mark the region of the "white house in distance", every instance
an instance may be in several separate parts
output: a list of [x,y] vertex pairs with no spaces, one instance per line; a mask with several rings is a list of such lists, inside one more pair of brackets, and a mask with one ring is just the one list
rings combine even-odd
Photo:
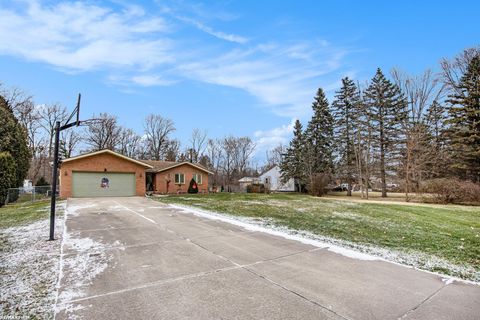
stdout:
[[295,182],[293,178],[289,179],[286,183],[282,183],[280,170],[278,166],[276,166],[271,169],[260,175],[259,180],[264,184],[267,189],[271,191],[288,192],[295,192]]

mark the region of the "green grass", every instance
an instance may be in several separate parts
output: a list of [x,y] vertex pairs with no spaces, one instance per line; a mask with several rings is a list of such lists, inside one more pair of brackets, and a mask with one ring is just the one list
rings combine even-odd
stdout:
[[0,209],[0,229],[22,225],[34,222],[38,220],[48,218],[50,210],[49,209],[50,201],[46,200],[36,202],[31,202],[17,203],[5,206]]
[[187,205],[230,215],[264,219],[272,219],[275,225],[287,227],[291,229],[306,231],[364,246],[372,246],[404,252],[420,253],[441,258],[453,264],[475,269],[477,276],[480,269],[480,207],[462,206],[415,204],[365,203],[341,200],[327,199],[295,194],[234,194],[223,193],[207,195],[183,195],[162,197],[158,200],[167,203]]

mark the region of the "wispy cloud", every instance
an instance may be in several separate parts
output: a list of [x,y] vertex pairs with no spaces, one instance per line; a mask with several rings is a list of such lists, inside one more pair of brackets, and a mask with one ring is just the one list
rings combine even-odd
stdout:
[[242,89],[257,97],[266,105],[279,115],[292,117],[305,115],[310,110],[310,106],[314,93],[319,86],[329,86],[333,80],[329,82],[329,75],[340,68],[342,59],[347,51],[335,47],[302,43],[304,44],[280,45],[259,45],[251,49],[243,50],[235,50],[217,57],[199,62],[186,63],[178,67],[184,76],[214,84],[228,86]]
[[118,85],[126,87],[130,86],[135,85],[142,87],[163,86],[168,86],[178,82],[179,81],[166,79],[161,76],[152,74],[142,74],[140,75],[127,76],[117,75],[112,75],[108,76],[108,81],[112,84]]
[[226,41],[233,42],[241,44],[244,44],[248,42],[248,39],[245,37],[233,34],[226,33],[221,31],[217,31],[199,21],[189,18],[181,16],[176,16],[177,19],[184,22],[192,25],[198,29],[219,39],[225,40]]
[[[128,85],[141,86],[164,86],[180,81],[191,80],[240,89],[257,98],[260,104],[272,110],[275,114],[287,117],[301,117],[309,112],[312,99],[317,88],[321,86],[327,89],[337,86],[339,72],[347,73],[352,70],[344,70],[343,63],[348,51],[321,39],[308,41],[294,40],[287,42],[254,40],[246,37],[221,31],[209,26],[194,13],[182,15],[175,11],[161,10],[155,14],[149,14],[141,6],[116,4],[115,9],[93,2],[49,2],[43,3],[39,0],[30,0],[0,7],[0,55],[8,55],[48,64],[66,72],[81,72],[104,71],[108,83],[119,84],[124,90]],[[191,25],[213,36],[211,40],[193,39],[178,30],[178,22]],[[242,44],[232,51],[231,46],[218,45],[219,40]],[[171,19],[174,17],[190,15],[196,18]]]

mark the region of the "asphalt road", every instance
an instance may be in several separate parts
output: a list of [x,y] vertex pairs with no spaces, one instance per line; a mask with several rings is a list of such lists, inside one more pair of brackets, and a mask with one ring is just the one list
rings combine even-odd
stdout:
[[58,298],[56,319],[400,319],[480,319],[480,286],[456,282],[444,282],[440,276],[381,261],[367,261],[349,258],[323,249],[263,233],[249,231],[233,225],[188,214],[145,198],[123,198],[69,199],[67,207],[66,231],[63,236],[60,289]]

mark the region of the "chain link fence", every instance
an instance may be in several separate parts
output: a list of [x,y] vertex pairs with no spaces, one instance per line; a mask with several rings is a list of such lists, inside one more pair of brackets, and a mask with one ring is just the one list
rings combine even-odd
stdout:
[[34,186],[26,188],[24,187],[16,188],[12,188],[8,189],[8,192],[5,201],[5,205],[13,203],[33,202],[47,199],[51,197],[52,190],[51,186]]

